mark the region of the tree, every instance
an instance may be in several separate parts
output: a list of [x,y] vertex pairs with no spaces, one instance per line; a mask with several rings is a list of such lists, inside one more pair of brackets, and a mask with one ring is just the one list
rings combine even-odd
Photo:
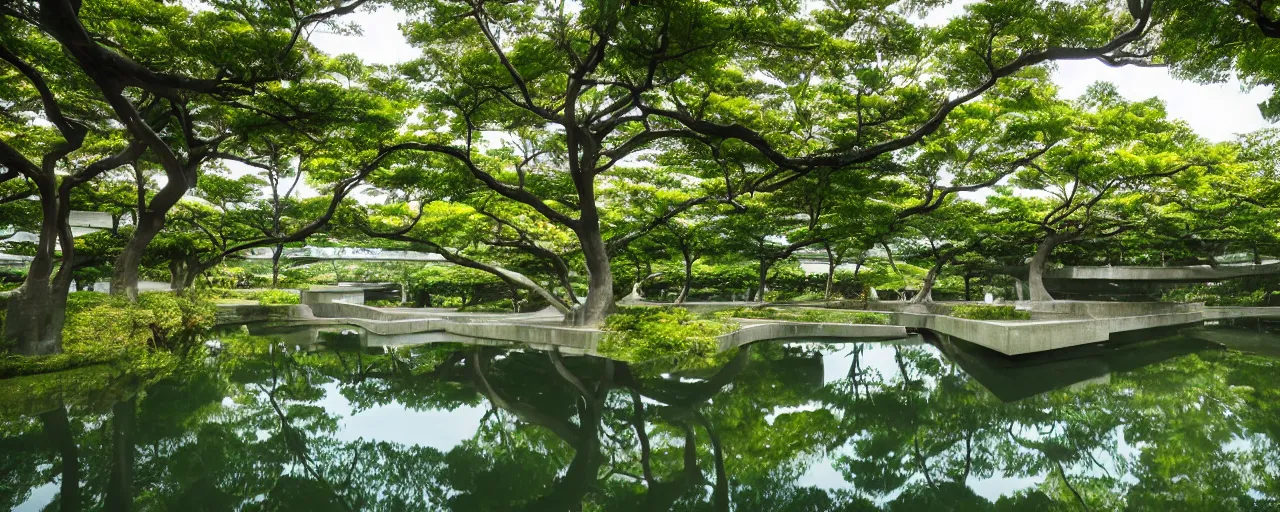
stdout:
[[1108,238],[1137,227],[1146,212],[1146,198],[1181,172],[1211,164],[1216,157],[1212,149],[1184,124],[1167,118],[1162,104],[1157,98],[1135,103],[1123,100],[1109,83],[1093,85],[1074,105],[1079,109],[1066,141],[1038,157],[1015,176],[1013,185],[1046,195],[1018,197],[1010,187],[989,199],[1007,218],[1032,224],[1042,235],[1030,263],[1029,281],[1031,301],[1053,300],[1043,285],[1043,275],[1050,255],[1058,245],[1083,239]]
[[[41,354],[59,351],[63,311],[73,265],[64,264],[53,274],[55,254],[59,248],[64,262],[73,261],[74,243],[66,223],[72,191],[107,171],[137,161],[145,152],[164,172],[168,181],[136,219],[137,224],[116,266],[128,294],[144,249],[163,225],[164,216],[195,183],[200,169],[224,136],[208,131],[203,123],[213,103],[247,95],[258,85],[288,77],[300,65],[299,36],[303,30],[351,11],[365,0],[348,5],[293,3],[289,10],[235,10],[235,16],[216,9],[194,12],[185,7],[123,2],[99,2],[86,4],[72,0],[33,0],[6,4],[0,26],[0,57],[22,80],[6,80],[6,93],[32,115],[8,118],[0,153],[4,168],[0,182],[21,176],[35,183],[42,205],[41,240],[25,284],[9,303],[12,320],[5,324],[4,340],[16,340],[18,353]],[[69,180],[55,177],[60,166],[71,170]],[[40,133],[38,139],[21,140],[15,133]],[[30,157],[38,153],[39,166]]]
[[932,290],[944,267],[956,262],[967,254],[979,251],[987,235],[982,232],[985,225],[996,222],[986,213],[984,205],[970,201],[959,200],[950,202],[926,214],[913,216],[908,219],[906,228],[901,236],[905,243],[916,256],[927,261],[928,271],[918,292],[910,301],[915,304],[932,302]]
[[[412,67],[430,112],[448,112],[450,131],[419,147],[451,158],[472,176],[507,199],[527,205],[551,221],[571,229],[579,240],[589,276],[589,294],[577,321],[595,325],[612,308],[613,286],[597,188],[610,171],[645,149],[682,139],[719,147],[718,138],[743,141],[771,164],[726,192],[729,196],[751,190],[776,190],[815,169],[854,167],[915,143],[938,129],[951,111],[988,90],[1000,80],[1033,65],[1057,59],[1111,58],[1146,32],[1149,4],[1135,12],[1135,25],[1113,37],[1108,11],[1097,7],[1041,7],[1002,2],[981,5],[941,32],[917,27],[881,8],[820,11],[814,16],[822,30],[812,30],[792,10],[681,2],[652,6],[611,1],[589,2],[573,14],[551,3],[514,6],[440,1],[416,8],[423,16],[408,29],[411,41],[425,48],[426,57]],[[486,165],[476,153],[487,144],[501,145],[514,138],[548,153],[557,172],[531,174],[507,165]],[[927,66],[902,65],[932,53],[941,56],[938,69],[957,76],[938,90],[968,89],[961,96],[938,103],[913,81],[924,78]],[[868,37],[849,30],[869,9],[891,18]],[[1034,25],[1062,28],[1045,39],[1019,37]],[[782,80],[784,87],[771,86],[750,77],[760,72]],[[759,115],[775,104],[791,109],[794,116]],[[480,132],[503,133],[499,141],[481,141]],[[1035,24],[1009,23],[1023,17],[1037,20]],[[1108,26],[1107,30],[1080,31],[1085,26]],[[754,115],[751,124],[730,124]],[[823,124],[823,118],[849,120]]]
[[[1169,66],[1176,77],[1207,83],[1220,83],[1237,77],[1249,87],[1274,86],[1280,82],[1280,71],[1272,64],[1280,48],[1280,2],[1261,0],[1206,2],[1191,0],[1157,0],[1151,13],[1154,37],[1145,53],[1154,61]],[[1258,107],[1266,119],[1274,121],[1280,114],[1280,93],[1274,93]]]

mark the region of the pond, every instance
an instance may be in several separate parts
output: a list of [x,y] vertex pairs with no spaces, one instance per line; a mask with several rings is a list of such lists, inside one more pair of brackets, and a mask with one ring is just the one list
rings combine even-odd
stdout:
[[1133,340],[1026,358],[1009,359],[961,341],[926,334],[892,342],[834,342],[830,339],[759,343],[725,356],[717,367],[680,371],[526,348],[437,343],[406,348],[369,347],[369,338],[356,331],[321,333],[315,346],[293,342],[311,336],[281,329],[142,389],[100,394],[34,415],[4,414],[0,429],[0,508],[81,510],[134,508],[148,510],[785,510],[1280,510],[1280,359],[1223,347],[1280,342],[1263,329],[1221,326],[1139,335]]

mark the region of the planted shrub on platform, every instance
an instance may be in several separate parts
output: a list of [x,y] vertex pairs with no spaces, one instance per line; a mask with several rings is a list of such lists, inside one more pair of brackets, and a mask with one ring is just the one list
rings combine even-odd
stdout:
[[1029,312],[1017,310],[1014,305],[961,305],[953,308],[949,316],[960,318],[978,320],[1029,320],[1031,317]]

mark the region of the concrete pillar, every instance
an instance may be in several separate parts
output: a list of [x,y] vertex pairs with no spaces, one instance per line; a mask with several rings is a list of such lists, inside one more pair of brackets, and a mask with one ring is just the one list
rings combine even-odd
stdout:
[[1019,279],[1015,278],[1015,282],[1014,286],[1017,300],[1021,301],[1024,300],[1023,282]]

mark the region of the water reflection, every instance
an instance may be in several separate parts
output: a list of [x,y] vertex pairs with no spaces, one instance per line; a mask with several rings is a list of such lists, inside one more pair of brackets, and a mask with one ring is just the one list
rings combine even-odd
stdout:
[[1280,367],[1275,359],[1223,348],[1213,337],[1235,339],[1240,333],[1201,330],[1123,345],[1083,349],[1064,357],[1008,360],[954,339],[917,339],[904,343],[819,343],[759,344],[739,351],[717,368],[673,374],[598,358],[535,350],[440,344],[390,351],[362,346],[356,333],[321,335],[330,351],[286,343],[283,338],[230,348],[216,360],[104,405],[83,401],[32,415],[7,415],[0,424],[0,508],[63,510],[552,510],[1275,510],[1279,507]]

